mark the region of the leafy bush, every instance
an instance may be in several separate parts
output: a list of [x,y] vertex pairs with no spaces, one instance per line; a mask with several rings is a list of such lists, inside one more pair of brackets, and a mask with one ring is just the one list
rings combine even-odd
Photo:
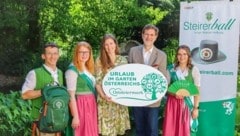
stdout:
[[23,100],[20,96],[20,92],[12,92],[11,90],[11,93],[7,94],[0,93],[0,132],[1,136],[17,136],[15,135],[24,136],[29,136],[31,133],[31,119],[29,111],[31,110],[31,103],[32,102]]
[[166,42],[166,46],[167,47],[163,48],[163,50],[167,55],[167,63],[170,64],[174,63],[176,52],[176,51],[178,47],[179,43],[177,38],[169,38]]

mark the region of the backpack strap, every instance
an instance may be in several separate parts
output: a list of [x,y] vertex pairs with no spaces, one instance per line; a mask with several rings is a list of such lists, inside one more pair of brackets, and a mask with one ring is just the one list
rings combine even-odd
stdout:
[[36,136],[39,135],[35,133],[37,133],[37,121],[33,121],[32,126],[32,132],[31,136]]
[[[58,82],[54,81],[53,76],[52,79],[53,80],[52,83],[48,83],[53,85],[56,84],[59,86],[63,84],[62,82],[62,78],[58,78]],[[62,76],[62,72],[58,69],[57,68],[58,77],[61,77]],[[50,75],[53,75],[45,68],[42,64],[42,68]]]

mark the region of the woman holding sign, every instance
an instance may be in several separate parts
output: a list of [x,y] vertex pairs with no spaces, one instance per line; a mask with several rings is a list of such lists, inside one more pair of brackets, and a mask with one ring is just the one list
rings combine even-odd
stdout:
[[185,45],[182,45],[178,47],[175,60],[175,64],[169,67],[169,70],[171,78],[171,83],[168,89],[167,102],[165,109],[165,114],[163,126],[163,136],[190,136],[194,135],[197,130],[198,123],[197,119],[199,112],[199,93],[198,91],[200,87],[200,73],[197,67],[193,66],[191,62],[191,56],[189,47]]
[[128,107],[117,104],[112,102],[110,97],[106,96],[102,88],[102,81],[107,72],[119,65],[126,64],[127,62],[126,58],[123,58],[125,57],[119,55],[118,43],[114,36],[110,34],[107,34],[103,37],[101,45],[100,55],[96,60],[95,66],[96,74],[96,87],[98,94],[98,123],[99,133],[103,136],[108,135],[106,136],[111,136],[124,135],[126,130],[130,129],[130,122],[129,118]]

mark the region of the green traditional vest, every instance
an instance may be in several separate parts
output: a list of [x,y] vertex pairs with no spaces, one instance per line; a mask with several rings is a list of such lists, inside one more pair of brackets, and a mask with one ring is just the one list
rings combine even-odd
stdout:
[[[36,76],[36,88],[35,86],[34,90],[40,90],[48,84],[51,83],[55,82],[54,81],[54,80],[49,71],[46,70],[44,66],[34,69]],[[42,99],[41,97],[37,97],[39,98],[32,99],[32,110],[31,115],[33,118],[35,120],[39,118],[40,112],[39,112],[42,105]],[[62,71],[58,69],[58,80],[60,85],[63,85],[63,75]]]
[[69,69],[77,73],[78,76],[77,79],[76,94],[79,94],[88,92],[92,92],[90,87],[88,85],[86,81],[86,80],[83,79],[80,75],[78,71],[75,66],[69,66]]
[[194,81],[192,75],[192,70],[191,68],[188,72],[188,76],[186,77],[185,78],[185,79],[194,83]]

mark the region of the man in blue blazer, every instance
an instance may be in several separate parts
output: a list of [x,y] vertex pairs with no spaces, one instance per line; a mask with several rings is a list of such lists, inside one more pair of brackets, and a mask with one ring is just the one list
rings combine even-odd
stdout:
[[[157,69],[164,74],[164,75],[167,79],[169,82],[169,75],[166,69],[167,65],[167,57],[165,53],[154,46],[154,42],[155,42],[158,36],[159,30],[156,26],[150,24],[146,24],[142,30],[142,33],[143,45],[132,47],[128,55],[128,62],[131,63],[136,63],[148,65],[153,67]],[[158,120],[160,101],[157,102],[151,105],[144,107],[132,107],[133,114],[136,130],[136,136],[158,136]]]

